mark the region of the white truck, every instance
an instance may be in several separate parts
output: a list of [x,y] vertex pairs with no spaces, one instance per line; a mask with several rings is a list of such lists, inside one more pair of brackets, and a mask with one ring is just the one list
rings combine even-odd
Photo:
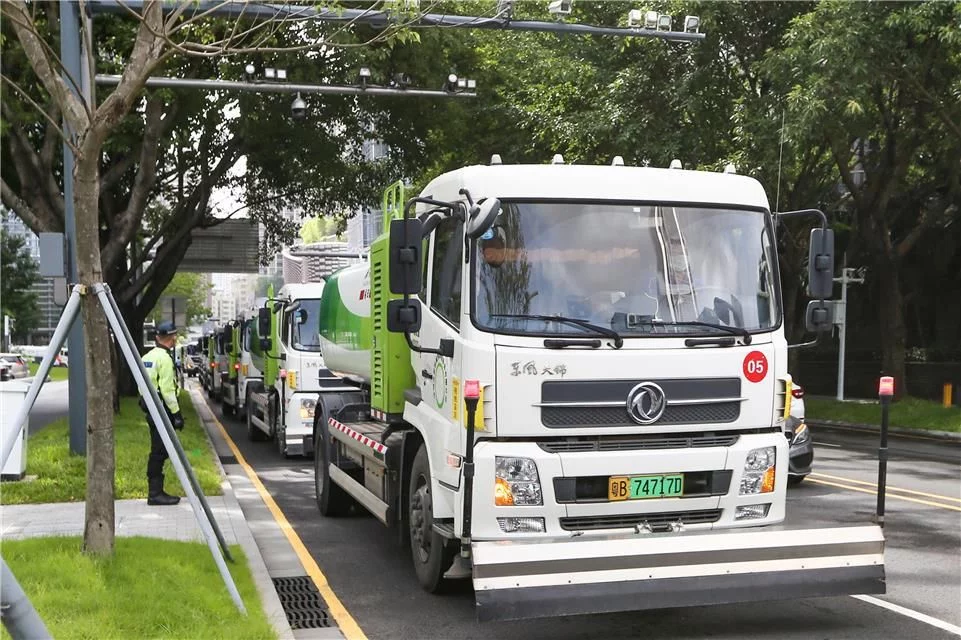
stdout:
[[360,255],[348,253],[346,243],[331,242],[297,246],[283,251],[284,285],[276,295],[270,291],[249,327],[249,339],[244,339],[251,367],[263,374],[259,380],[250,380],[238,394],[238,401],[243,402],[248,435],[253,440],[274,440],[280,456],[309,455],[317,393],[327,387],[343,388],[343,382],[326,369],[320,350],[319,333],[319,308],[325,276],[358,260]]
[[[876,525],[820,529],[785,529],[789,444],[782,433],[791,400],[775,238],[777,220],[758,181],[730,173],[610,166],[496,165],[468,167],[439,176],[407,203],[400,183],[385,192],[386,232],[371,245],[369,264],[347,268],[328,279],[319,307],[321,352],[328,368],[359,389],[319,393],[314,414],[315,490],[319,511],[331,518],[358,504],[408,540],[416,573],[425,590],[439,591],[449,579],[472,577],[480,621],[884,591],[883,534]],[[828,328],[834,237],[823,225],[812,231],[809,330]]]

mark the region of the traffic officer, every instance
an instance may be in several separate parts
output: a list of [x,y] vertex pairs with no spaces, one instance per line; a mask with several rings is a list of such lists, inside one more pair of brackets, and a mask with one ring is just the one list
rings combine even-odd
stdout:
[[[177,339],[177,330],[174,322],[166,321],[158,325],[156,331],[156,347],[143,356],[142,360],[149,379],[157,391],[174,428],[178,430],[183,428],[184,422],[179,405],[173,352]],[[179,503],[180,498],[164,492],[163,466],[169,456],[156,426],[148,413],[146,417],[151,437],[151,449],[147,463],[148,491],[148,505],[174,505]],[[142,399],[140,406],[146,410],[146,405]]]

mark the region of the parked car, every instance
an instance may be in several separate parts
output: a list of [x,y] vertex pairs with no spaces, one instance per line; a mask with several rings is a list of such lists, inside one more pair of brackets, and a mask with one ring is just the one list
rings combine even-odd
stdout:
[[29,367],[26,361],[20,354],[14,353],[0,353],[0,369],[7,371],[5,377],[11,379],[16,379],[30,377]]
[[792,389],[792,394],[790,414],[785,423],[785,435],[790,443],[789,468],[788,485],[793,486],[800,484],[811,472],[814,456],[813,442],[810,430],[805,420],[804,391],[803,387],[795,383]]

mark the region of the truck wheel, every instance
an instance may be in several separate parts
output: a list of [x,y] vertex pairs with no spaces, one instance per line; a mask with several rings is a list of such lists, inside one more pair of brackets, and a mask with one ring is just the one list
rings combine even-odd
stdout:
[[325,426],[318,425],[315,429],[314,443],[315,441],[314,472],[315,496],[318,508],[321,514],[326,517],[335,517],[345,515],[348,511],[353,500],[341,487],[331,482],[329,472],[331,444]]
[[443,591],[445,585],[443,575],[452,563],[456,548],[433,529],[433,513],[430,468],[425,445],[421,445],[413,461],[408,492],[408,518],[412,559],[419,582],[427,592],[436,593]]
[[800,476],[788,476],[788,486],[796,486],[801,484],[807,476],[802,475]]

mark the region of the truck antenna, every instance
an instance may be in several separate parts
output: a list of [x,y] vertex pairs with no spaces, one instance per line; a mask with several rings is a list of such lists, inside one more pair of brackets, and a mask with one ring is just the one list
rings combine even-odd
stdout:
[[783,154],[784,138],[784,131],[785,115],[786,111],[782,108],[782,121],[780,131],[780,141],[777,182],[776,195],[775,212],[779,211],[779,202],[781,182],[781,174]]

